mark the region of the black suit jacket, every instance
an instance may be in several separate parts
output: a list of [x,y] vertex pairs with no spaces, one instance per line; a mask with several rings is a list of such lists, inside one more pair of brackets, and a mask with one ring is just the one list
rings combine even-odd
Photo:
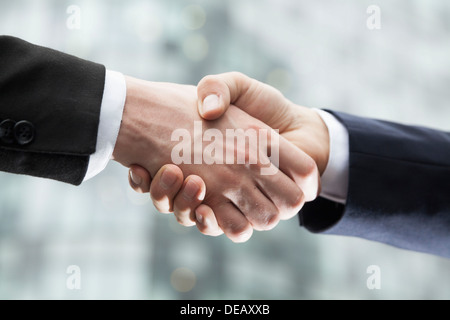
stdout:
[[101,103],[104,89],[105,73],[104,66],[46,48],[34,45],[14,37],[0,36],[0,171],[43,177],[78,185],[82,182],[86,172],[90,155],[95,152]]
[[368,119],[331,111],[345,126],[349,133],[350,153],[348,198],[345,206],[320,198],[306,205],[300,213],[300,223],[312,232],[321,232],[340,235],[349,235],[385,243],[407,249],[425,252],[450,258],[450,133],[414,126],[409,126],[383,121]]

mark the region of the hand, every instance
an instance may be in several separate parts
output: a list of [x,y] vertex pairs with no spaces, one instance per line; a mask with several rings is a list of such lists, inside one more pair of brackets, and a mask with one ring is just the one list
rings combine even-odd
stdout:
[[[328,129],[316,112],[304,107],[295,105],[284,97],[280,92],[273,88],[239,73],[227,73],[221,75],[206,77],[198,84],[199,112],[205,119],[217,119],[225,112],[230,104],[234,104],[251,115],[263,121],[268,125],[279,130],[280,134],[299,148],[303,150],[315,160],[321,175],[325,169],[328,161],[329,148]],[[150,186],[150,175],[135,165],[131,171],[136,171],[135,175],[143,182],[143,188],[139,190],[136,184],[130,183],[133,189],[142,192],[150,192],[154,203],[156,207],[161,206],[169,207],[181,197],[183,190],[173,189],[170,194],[166,193],[155,182]],[[197,224],[201,232],[210,235],[220,234],[214,215],[211,209],[203,205],[197,208],[196,215],[209,224]],[[183,175],[173,166],[168,169],[182,185]]]
[[[137,165],[143,168],[159,182],[156,188],[160,196],[174,198],[173,207],[166,205],[167,212],[173,209],[179,222],[184,225],[195,225],[198,220],[195,216],[194,210],[203,202],[198,211],[215,214],[217,224],[230,239],[237,242],[245,241],[251,236],[253,228],[257,230],[266,230],[274,227],[280,219],[291,217],[297,213],[305,201],[312,200],[317,196],[319,179],[316,164],[309,156],[279,136],[279,170],[272,175],[261,175],[260,170],[270,158],[254,149],[240,150],[233,143],[231,147],[223,142],[218,149],[238,154],[243,153],[245,157],[256,157],[259,162],[253,165],[237,164],[179,164],[182,175],[187,177],[183,184],[179,183],[180,172],[171,175],[173,167],[165,168],[156,175],[159,168],[166,164],[173,163],[171,155],[178,142],[171,139],[173,133],[178,129],[185,129],[193,138],[195,131],[195,122],[199,121],[202,126],[201,135],[209,129],[216,129],[226,137],[226,129],[263,129],[269,131],[270,127],[250,116],[238,108],[231,106],[226,114],[216,121],[204,121],[197,113],[197,97],[195,87],[172,84],[147,82],[127,77],[127,96],[122,123],[113,156],[115,160],[127,167]],[[184,190],[179,196],[174,196],[176,188]]]
[[329,154],[329,136],[327,127],[320,117],[315,111],[302,106],[296,105],[287,99],[275,88],[237,72],[231,72],[218,75],[208,76],[202,79],[198,85],[199,113],[204,119],[213,120],[218,118],[224,114],[230,105],[235,105],[251,116],[263,122],[274,129],[278,129],[281,136],[285,138],[314,159],[321,175],[327,166]]

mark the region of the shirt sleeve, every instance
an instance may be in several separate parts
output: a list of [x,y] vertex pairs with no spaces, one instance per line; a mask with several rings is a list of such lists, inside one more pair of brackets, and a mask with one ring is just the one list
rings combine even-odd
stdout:
[[320,196],[327,199],[338,203],[345,204],[347,199],[349,166],[349,134],[345,126],[335,117],[331,114],[325,111],[317,109],[314,109],[321,117],[328,129],[330,142],[330,153],[327,166],[321,177],[321,184],[322,188]]
[[97,138],[96,151],[90,156],[88,168],[83,182],[88,180],[97,175],[104,170],[112,156],[115,145],[118,135],[121,123],[126,97],[126,82],[122,73],[106,70],[105,85],[101,106],[99,126]]

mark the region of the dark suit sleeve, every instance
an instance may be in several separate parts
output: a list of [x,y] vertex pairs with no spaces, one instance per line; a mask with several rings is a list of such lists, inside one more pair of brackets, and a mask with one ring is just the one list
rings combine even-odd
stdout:
[[450,133],[414,126],[409,126],[383,121],[368,119],[330,111],[345,125],[349,133],[350,154],[348,199],[345,206],[320,198],[304,207],[300,213],[300,223],[312,232],[321,232],[331,234],[353,236],[381,242],[406,249],[434,254],[450,258]]
[[12,173],[23,174],[53,179],[77,185],[81,183],[86,173],[90,155],[95,152],[101,104],[104,89],[105,73],[104,66],[77,58],[54,50],[34,45],[14,37],[0,36],[0,170]]

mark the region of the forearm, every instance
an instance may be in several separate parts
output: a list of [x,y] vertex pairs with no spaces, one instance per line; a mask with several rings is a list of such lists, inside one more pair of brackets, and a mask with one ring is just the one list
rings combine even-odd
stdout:
[[103,66],[43,47],[36,46],[16,38],[1,36],[0,41],[0,107],[0,121],[9,120],[16,122],[26,120],[34,126],[33,136],[26,144],[22,144],[16,138],[12,140],[4,135],[15,131],[2,130],[3,137],[0,142],[0,151],[2,155],[0,163],[0,170],[10,172],[54,179],[74,184],[80,184],[86,173],[90,155],[95,152],[101,103],[105,78],[105,70]]
[[[383,121],[371,120],[336,112],[332,113],[345,125],[349,133],[349,174],[348,197],[345,207],[337,205],[331,205],[322,200],[305,206],[300,215],[302,222],[310,231],[355,236],[386,243],[407,249],[426,252],[450,257],[450,250],[448,246],[450,239],[450,202],[448,198],[450,187],[448,180],[450,176],[450,134],[426,128],[402,125]],[[316,217],[324,216],[322,223]]]
[[[171,162],[170,156],[170,152],[162,152],[170,142],[170,138],[173,130],[168,124],[174,121],[173,117],[178,114],[172,108],[177,106],[176,102],[174,106],[166,105],[167,97],[174,96],[168,87],[158,83],[146,81],[126,76],[126,99],[121,123],[119,133],[112,156],[112,159],[127,167],[133,164],[144,166],[154,175],[161,165]],[[190,122],[180,118],[180,126],[187,126]],[[149,158],[144,158],[143,154],[149,155]],[[185,101],[180,101],[179,105],[183,105]]]

